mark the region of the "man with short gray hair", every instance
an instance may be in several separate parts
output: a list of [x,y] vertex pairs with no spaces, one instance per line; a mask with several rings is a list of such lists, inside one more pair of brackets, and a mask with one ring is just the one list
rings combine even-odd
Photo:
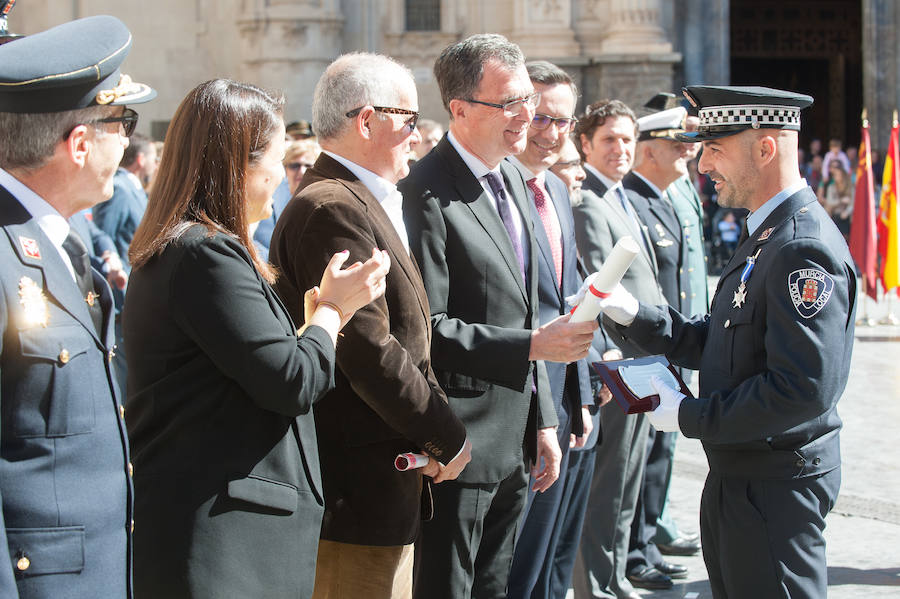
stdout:
[[515,531],[526,499],[528,484],[527,461],[533,463],[534,490],[544,492],[555,482],[559,472],[560,452],[556,434],[557,421],[544,360],[566,363],[585,357],[597,323],[571,323],[563,315],[540,326],[538,308],[538,272],[540,257],[533,232],[532,214],[522,174],[503,158],[521,152],[540,97],[529,79],[521,50],[500,35],[476,35],[444,49],[433,68],[450,121],[449,132],[400,184],[411,250],[419,262],[431,306],[433,366],[453,410],[465,424],[474,449],[472,462],[457,480],[434,487],[435,518],[424,525],[417,546],[415,596],[420,599],[505,598]]
[[[428,301],[416,263],[410,256],[397,181],[407,174],[410,145],[419,138],[415,128],[418,112],[416,89],[409,69],[384,56],[356,52],[338,58],[326,70],[313,92],[313,124],[323,151],[276,223],[270,250],[271,259],[281,272],[275,288],[297,323],[302,321],[303,290],[310,288],[335,252],[349,251],[349,262],[366,260],[377,247],[388,252],[391,262],[384,297],[357,311],[344,329],[336,350],[335,388],[314,406],[324,492],[325,512],[318,552],[314,599],[405,599],[412,593],[413,546],[425,505],[430,509],[430,484],[423,474],[437,483],[455,478],[471,458],[464,425],[452,412],[430,366],[430,329]],[[399,472],[393,465],[397,455],[408,451],[430,455],[426,468]]]
[[131,598],[133,488],[121,391],[115,382],[113,365],[112,295],[104,277],[91,267],[86,243],[67,219],[112,195],[114,172],[138,120],[137,113],[124,105],[145,102],[157,94],[121,73],[120,67],[131,47],[132,36],[122,21],[110,16],[97,16],[71,22],[0,46],[0,230],[0,350],[2,401],[0,440],[0,543],[10,558],[0,569],[0,596],[33,599],[68,597]]

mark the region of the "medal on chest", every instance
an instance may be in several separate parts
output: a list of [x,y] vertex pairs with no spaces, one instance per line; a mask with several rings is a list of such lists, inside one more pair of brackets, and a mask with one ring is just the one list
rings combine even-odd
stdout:
[[742,308],[742,307],[746,300],[746,284],[750,277],[762,248],[759,248],[755,254],[746,258],[746,263],[744,268],[742,271],[739,285],[737,289],[735,290],[732,302],[734,308]]

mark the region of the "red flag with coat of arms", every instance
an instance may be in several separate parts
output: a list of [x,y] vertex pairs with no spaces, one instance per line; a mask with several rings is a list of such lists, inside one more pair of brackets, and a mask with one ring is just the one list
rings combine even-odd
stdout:
[[862,276],[866,294],[877,301],[876,235],[873,175],[871,163],[871,146],[868,121],[864,109],[862,119],[861,141],[858,154],[857,177],[853,213],[851,223],[849,242],[850,252]]

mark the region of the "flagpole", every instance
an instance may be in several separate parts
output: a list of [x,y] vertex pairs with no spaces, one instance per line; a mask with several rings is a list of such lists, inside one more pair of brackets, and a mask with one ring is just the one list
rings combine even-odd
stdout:
[[874,319],[869,316],[868,311],[868,298],[867,279],[863,275],[862,280],[863,285],[862,288],[863,293],[862,302],[863,313],[861,317],[856,320],[856,326],[861,327],[874,327],[876,323]]
[[850,253],[857,265],[862,279],[863,298],[862,307],[863,315],[857,320],[856,325],[869,327],[875,325],[875,320],[869,316],[868,305],[865,296],[870,296],[877,301],[877,287],[876,278],[877,274],[876,257],[877,249],[874,212],[874,189],[871,165],[871,144],[869,134],[869,122],[867,116],[867,110],[863,107],[861,117],[861,142],[858,155],[857,180],[854,195],[854,207],[850,230],[849,241]]

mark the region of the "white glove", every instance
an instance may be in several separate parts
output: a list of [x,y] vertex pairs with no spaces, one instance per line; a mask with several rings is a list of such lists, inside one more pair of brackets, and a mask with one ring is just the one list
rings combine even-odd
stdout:
[[679,430],[678,418],[680,403],[686,396],[682,393],[670,387],[657,376],[651,376],[651,385],[660,397],[660,405],[654,410],[646,413],[648,419],[653,427],[659,431],[664,432],[674,432]]
[[639,307],[639,301],[627,291],[621,283],[618,283],[609,296],[600,301],[600,306],[604,314],[619,324],[625,326],[629,326],[633,321],[637,314]]

